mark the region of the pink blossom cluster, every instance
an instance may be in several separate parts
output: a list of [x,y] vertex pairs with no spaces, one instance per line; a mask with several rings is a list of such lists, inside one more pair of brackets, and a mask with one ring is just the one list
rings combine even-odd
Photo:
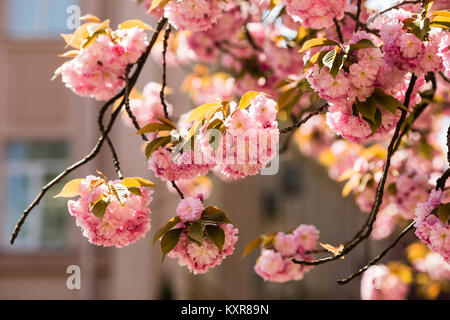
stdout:
[[450,281],[450,263],[445,261],[440,254],[434,252],[430,252],[423,258],[419,258],[414,260],[413,264],[415,268],[420,272],[424,272],[428,274],[431,279],[439,281]]
[[442,38],[446,33],[438,29],[434,28],[429,32],[427,41],[421,41],[417,36],[412,33],[406,32],[403,28],[405,19],[412,17],[412,13],[401,9],[397,10],[392,10],[380,23],[380,35],[383,41],[383,50],[385,54],[386,61],[391,67],[395,67],[403,71],[413,72],[417,75],[423,74],[429,71],[437,72],[442,71],[443,67],[442,51],[441,42]]
[[237,108],[225,121],[226,133],[222,138],[220,147],[223,151],[222,158],[218,159],[214,172],[219,176],[226,180],[235,180],[258,174],[262,168],[266,167],[272,159],[276,156],[279,137],[278,122],[276,121],[277,109],[277,105],[275,101],[269,98],[263,93],[252,99],[249,110]]
[[307,252],[316,249],[319,236],[319,232],[314,226],[302,224],[291,233],[278,232],[275,237],[274,241],[273,248],[262,248],[261,253],[254,268],[256,273],[262,277],[266,281],[277,282],[281,283],[294,280],[299,280],[303,279],[305,273],[311,270],[313,266],[307,266],[294,263],[291,259],[311,261],[314,257]]
[[80,50],[79,54],[71,60],[63,64],[60,68],[62,79],[66,86],[71,89],[80,96],[88,97],[92,97],[98,100],[107,100],[111,98],[121,90],[125,85],[124,77],[127,65],[135,63],[146,49],[148,44],[147,36],[144,30],[136,27],[128,29],[117,30],[110,36],[102,34],[95,38],[89,46]]
[[415,211],[416,221],[415,225],[416,229],[415,235],[432,250],[441,255],[446,262],[450,262],[450,226],[448,222],[443,223],[438,216],[431,212],[442,205],[443,192],[439,190],[432,190],[426,202],[419,202]]
[[[118,199],[113,196],[108,196],[109,203],[102,219],[96,216],[92,213],[92,206],[101,196],[106,194],[108,187],[104,184],[92,190],[90,188],[91,182],[100,178],[93,176],[87,176],[78,187],[80,195],[79,199],[75,201],[73,200],[68,201],[68,208],[71,215],[75,217],[77,226],[81,228],[85,237],[93,244],[106,247],[113,246],[120,248],[128,245],[142,238],[150,229],[151,225],[149,216],[151,212],[148,206],[152,200],[151,194],[154,192],[148,188],[142,187],[140,189],[142,196],[129,193],[126,195],[126,199],[122,205]],[[119,185],[121,181],[109,181],[110,185]]]
[[348,2],[345,0],[286,0],[286,11],[294,21],[300,22],[303,26],[307,28],[320,29],[331,26],[334,18],[339,20],[344,17],[344,13],[348,7]]
[[[158,118],[164,118],[164,111],[163,106],[161,103],[160,95],[161,85],[155,82],[150,82],[146,84],[143,90],[142,95],[138,95],[135,97],[129,99],[129,103],[131,111],[135,117],[140,127],[144,127],[146,125],[150,123],[158,122]],[[127,126],[134,128],[132,121],[128,115],[124,110],[124,120]],[[166,102],[168,114],[171,116],[173,108],[170,103]]]
[[229,223],[220,223],[216,225],[224,231],[225,239],[221,251],[215,243],[214,243],[205,235],[200,244],[191,240],[188,236],[188,228],[186,228],[186,224],[197,222],[199,221],[205,208],[201,199],[190,197],[181,200],[177,208],[177,215],[181,221],[174,228],[185,228],[182,232],[176,246],[167,254],[171,258],[177,258],[180,266],[187,266],[188,269],[195,274],[199,274],[206,273],[209,269],[221,264],[226,257],[234,252],[234,246],[238,239],[238,229]]
[[217,0],[184,0],[182,1],[172,0],[164,7],[164,15],[168,18],[170,23],[177,28],[185,30],[196,31],[203,31],[207,30],[221,17],[224,5],[224,2]]
[[[186,266],[194,275],[206,273],[209,269],[221,264],[223,260],[234,252],[234,246],[238,239],[237,232],[238,234],[238,229],[234,228],[232,224],[220,224],[219,226],[224,230],[225,236],[225,242],[221,251],[217,246],[205,237],[200,245],[192,241],[188,238],[186,229],[182,234],[176,246],[172,251],[168,253],[168,257],[178,259],[179,266]],[[182,226],[181,223],[178,227]]]
[[382,264],[370,266],[365,272],[362,277],[360,291],[362,300],[405,300],[409,291],[409,286],[397,276],[390,272],[389,268]]
[[[319,96],[327,100],[330,104],[327,115],[327,122],[331,129],[335,131],[340,135],[355,143],[361,143],[366,141],[373,136],[372,131],[368,123],[360,117],[354,116],[352,106],[357,100],[363,102],[372,95],[377,83],[377,77],[384,62],[382,52],[377,48],[364,48],[354,51],[356,62],[351,64],[347,71],[341,69],[335,79],[330,73],[329,67],[324,67],[320,70],[317,64],[308,70],[307,78],[312,88],[318,92]],[[382,136],[390,132],[395,125],[397,120],[396,117],[385,110],[380,110],[382,114],[382,124],[375,132],[375,136]],[[367,39],[377,44],[377,40],[371,35],[365,32],[361,31],[354,34],[352,40],[345,44],[354,44],[363,39]],[[309,55],[306,55],[304,59],[309,59]]]
[[[189,179],[198,176],[205,176],[214,166],[214,164],[207,162],[202,159],[197,160],[195,152],[192,150],[188,150],[173,156],[172,151],[167,148],[160,147],[152,153],[148,161],[148,166],[155,174],[159,178],[170,181],[176,181],[180,179]],[[197,157],[199,156],[197,152]]]

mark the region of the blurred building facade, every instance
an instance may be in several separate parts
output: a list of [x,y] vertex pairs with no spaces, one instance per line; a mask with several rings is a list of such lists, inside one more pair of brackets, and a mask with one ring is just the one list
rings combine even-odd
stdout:
[[[240,230],[241,235],[234,255],[206,275],[194,276],[169,258],[161,266],[159,246],[151,247],[151,238],[156,230],[175,213],[177,198],[161,189],[156,190],[152,205],[152,230],[146,238],[126,248],[119,249],[94,247],[84,238],[67,211],[65,200],[43,201],[31,214],[15,245],[9,245],[9,237],[13,227],[23,210],[39,192],[40,187],[67,165],[80,159],[90,151],[100,134],[96,124],[99,103],[76,96],[58,80],[49,82],[53,72],[63,61],[56,55],[64,51],[64,44],[58,33],[66,32],[67,7],[74,4],[80,6],[83,14],[92,13],[103,19],[110,18],[114,26],[124,20],[138,18],[154,24],[132,0],[0,0],[0,11],[3,15],[0,30],[0,122],[0,204],[0,299],[160,299],[165,298],[198,299],[359,299],[359,280],[340,288],[335,280],[356,270],[369,258],[369,246],[362,246],[344,260],[318,267],[308,273],[302,281],[286,284],[267,284],[253,272],[256,252],[242,260],[240,256],[246,244],[261,233],[271,233],[278,230],[288,230],[302,223],[315,224],[322,232],[321,241],[334,244],[347,240],[359,228],[364,218],[350,199],[342,199],[339,186],[329,180],[325,171],[312,161],[299,157],[295,151],[281,157],[279,175],[253,177],[238,183],[226,184],[214,178],[214,195],[207,202],[220,206],[230,215]],[[111,135],[116,145],[125,176],[150,176],[140,151],[141,143],[136,137],[130,136],[131,131],[118,121]],[[69,179],[92,174],[99,169],[113,177],[110,151],[105,147],[96,159],[70,175]],[[71,265],[79,265],[81,270],[81,290],[68,290],[66,268]],[[138,90],[149,80],[160,81],[161,67],[149,61],[138,84]],[[177,115],[190,108],[182,94],[170,97]],[[169,86],[178,89],[182,76],[181,71],[171,70],[169,74]],[[49,191],[47,200],[54,196],[62,184]]]

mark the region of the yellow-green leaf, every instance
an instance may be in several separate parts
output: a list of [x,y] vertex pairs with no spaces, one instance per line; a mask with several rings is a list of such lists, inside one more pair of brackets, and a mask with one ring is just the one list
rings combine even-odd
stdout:
[[253,240],[249,243],[247,245],[244,250],[242,254],[242,259],[255,249],[259,247],[262,243],[263,242],[263,238],[261,236]]
[[202,241],[204,236],[205,226],[203,223],[199,222],[193,222],[188,228],[188,237],[193,241],[200,245],[201,245]]
[[153,245],[155,244],[157,240],[159,240],[162,236],[176,225],[181,221],[179,217],[177,216],[175,216],[163,227],[157,231],[154,237],[153,241]]
[[125,178],[119,183],[127,187],[155,187],[156,185],[152,182],[151,181],[141,177],[129,177]]
[[164,261],[165,255],[169,253],[177,244],[181,234],[182,233],[184,229],[182,228],[176,228],[178,229],[173,229],[164,234],[164,235],[161,240],[160,244],[163,256],[162,257],[162,262]]
[[333,46],[337,46],[340,44],[339,43],[333,40],[325,38],[315,38],[305,42],[299,52],[303,52],[315,47],[328,46],[335,45]]
[[217,108],[223,106],[221,104],[216,102],[217,103],[210,103],[201,105],[196,108],[190,113],[186,122],[197,121],[202,121],[211,109]]
[[149,123],[136,132],[135,135],[138,135],[147,133],[165,131],[169,131],[173,129],[173,128],[168,125],[164,123]]
[[225,234],[223,229],[219,226],[208,225],[207,227],[206,225],[205,231],[207,238],[214,243],[219,250],[220,251],[222,250],[225,240]]
[[97,23],[101,23],[101,20],[96,16],[92,14],[87,14],[83,16],[80,19],[80,20],[85,21],[89,21]]
[[239,106],[240,109],[244,109],[248,107],[251,103],[251,99],[252,100],[256,97],[261,94],[260,92],[252,91],[247,91],[242,97],[240,101]]
[[80,195],[78,188],[81,183],[84,179],[76,179],[69,181],[63,188],[61,191],[61,192],[54,196],[54,198],[63,197],[74,197]]
[[162,147],[171,142],[171,138],[170,136],[166,136],[164,137],[159,137],[153,140],[149,143],[147,145],[145,149],[145,154],[148,159],[152,153],[160,147]]
[[140,29],[147,30],[152,30],[152,28],[147,24],[142,21],[137,19],[132,19],[134,20],[127,20],[121,23],[118,27],[120,29],[130,29],[136,27]]
[[99,218],[102,219],[110,202],[106,199],[100,199],[100,200],[96,202],[92,208],[92,213]]

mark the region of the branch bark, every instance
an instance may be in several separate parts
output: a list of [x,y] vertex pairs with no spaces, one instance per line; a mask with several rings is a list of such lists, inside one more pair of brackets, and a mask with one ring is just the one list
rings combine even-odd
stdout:
[[[82,166],[95,158],[102,148],[104,142],[108,139],[108,135],[112,128],[115,121],[122,110],[123,102],[122,100],[121,106],[114,110],[106,129],[102,130],[102,134],[99,138],[96,144],[89,154],[82,159],[68,167],[42,188],[40,192],[29,206],[24,211],[21,217],[15,227],[10,239],[10,243],[13,244],[30,212],[38,205],[40,201],[49,190],[66,176],[76,169]],[[161,30],[167,22],[167,18],[161,18],[152,37],[147,49],[140,58],[137,63],[137,67],[130,81],[130,87],[134,86],[153,47]],[[115,101],[125,96],[125,88],[121,92],[105,103],[99,112],[99,123],[103,124],[103,117],[110,106],[114,104]]]

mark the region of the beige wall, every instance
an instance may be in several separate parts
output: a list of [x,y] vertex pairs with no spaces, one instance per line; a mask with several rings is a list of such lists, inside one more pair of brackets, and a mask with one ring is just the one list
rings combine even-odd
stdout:
[[[232,217],[242,233],[234,255],[206,275],[194,276],[168,258],[161,266],[159,246],[151,247],[151,238],[156,230],[175,213],[176,197],[158,188],[152,206],[152,230],[146,239],[123,249],[99,248],[91,246],[72,223],[70,230],[70,247],[62,254],[13,255],[0,250],[0,298],[67,299],[155,299],[160,297],[162,285],[169,280],[175,298],[218,298],[241,299],[275,298],[328,298],[333,299],[358,298],[358,280],[346,287],[339,287],[334,283],[337,277],[355,270],[364,261],[363,248],[344,260],[317,268],[308,274],[303,281],[282,285],[265,283],[252,272],[256,254],[241,260],[240,255],[246,243],[261,233],[270,233],[277,230],[288,230],[300,223],[314,223],[321,229],[324,242],[336,244],[349,238],[357,228],[363,217],[349,198],[342,201],[339,186],[329,180],[324,170],[311,161],[301,158],[295,153],[283,156],[281,166],[289,164],[300,169],[301,189],[297,194],[282,197],[275,221],[265,217],[263,195],[278,192],[281,176],[254,177],[240,183],[226,184],[215,179],[214,195],[209,202],[220,206]],[[1,31],[2,39],[0,49],[0,159],[3,159],[3,146],[9,139],[26,138],[66,138],[71,144],[71,160],[75,161],[87,154],[97,140],[96,113],[99,105],[89,100],[77,97],[64,87],[60,81],[49,82],[52,72],[62,62],[55,55],[63,50],[63,41],[17,43],[4,38]],[[142,156],[138,150],[142,141],[129,135],[132,131],[118,121],[111,135],[117,146],[124,174],[128,176],[149,174]],[[127,0],[82,0],[82,13],[92,12],[102,18],[111,18],[113,26],[126,19],[137,18],[149,20],[140,9]],[[113,177],[114,173],[111,163],[109,150],[105,147],[99,157],[88,165],[72,174],[71,178],[83,176],[98,168]],[[80,265],[82,273],[82,290],[66,290],[66,267],[71,264]],[[159,82],[161,67],[152,62],[146,66],[138,85],[139,90],[150,78]],[[170,98],[178,114],[190,108],[182,94]],[[169,87],[178,88],[182,78],[177,70],[172,70],[169,74]],[[0,203],[5,187],[0,184]],[[4,174],[0,164],[0,177]],[[0,0],[1,7],[6,0]]]

